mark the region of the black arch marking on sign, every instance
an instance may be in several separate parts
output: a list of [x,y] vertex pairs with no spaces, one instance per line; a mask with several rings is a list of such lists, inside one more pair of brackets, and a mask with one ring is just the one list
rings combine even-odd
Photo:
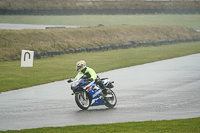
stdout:
[[29,54],[29,60],[30,58],[30,53],[28,52],[27,51],[24,55],[24,62],[26,58],[26,54]]

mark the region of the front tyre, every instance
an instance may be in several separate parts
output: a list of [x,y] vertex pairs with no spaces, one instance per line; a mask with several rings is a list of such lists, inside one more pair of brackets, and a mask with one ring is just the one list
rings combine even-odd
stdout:
[[87,93],[85,97],[84,98],[84,93],[82,92],[77,92],[79,93],[75,93],[75,99],[76,103],[78,106],[80,108],[84,110],[87,110],[89,107],[91,102],[88,96],[88,95]]
[[108,108],[112,108],[116,105],[117,101],[117,99],[115,94],[112,90],[108,90],[110,91],[107,93],[112,95],[112,97],[109,97],[105,99],[106,101],[105,107],[106,105]]

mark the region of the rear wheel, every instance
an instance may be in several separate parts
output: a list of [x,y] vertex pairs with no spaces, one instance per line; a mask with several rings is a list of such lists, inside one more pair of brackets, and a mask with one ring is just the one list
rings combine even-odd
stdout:
[[109,89],[108,94],[112,95],[112,97],[109,97],[105,99],[106,101],[105,107],[106,106],[110,108],[113,108],[116,104],[117,103],[117,99],[115,94],[111,89],[110,91]]
[[[84,110],[87,110],[89,108],[91,101],[89,98],[87,93],[85,92],[78,92],[79,93],[75,93],[75,99],[76,103],[78,106],[80,108]],[[87,96],[84,96],[84,93],[85,93],[86,93],[85,95]]]

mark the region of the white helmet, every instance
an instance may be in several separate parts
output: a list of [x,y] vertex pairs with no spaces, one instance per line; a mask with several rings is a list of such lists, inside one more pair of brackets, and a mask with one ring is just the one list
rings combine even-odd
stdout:
[[85,67],[86,69],[86,62],[83,60],[79,61],[76,63],[76,70],[79,72],[83,70]]

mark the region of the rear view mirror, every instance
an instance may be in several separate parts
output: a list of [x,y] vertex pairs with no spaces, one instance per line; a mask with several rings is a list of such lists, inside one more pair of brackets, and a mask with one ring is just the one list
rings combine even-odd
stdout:
[[69,83],[74,82],[72,81],[74,80],[70,79],[66,81]]

